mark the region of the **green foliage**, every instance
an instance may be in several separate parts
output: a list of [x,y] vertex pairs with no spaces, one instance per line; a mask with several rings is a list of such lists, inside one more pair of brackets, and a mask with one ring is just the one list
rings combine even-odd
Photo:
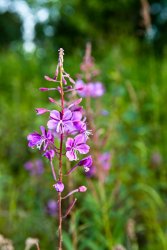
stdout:
[[[166,127],[167,122],[166,113],[166,96],[167,92],[166,81],[167,75],[166,71],[167,63],[166,57],[160,61],[152,55],[140,55],[137,45],[133,40],[126,39],[113,47],[98,57],[99,65],[102,72],[101,80],[106,84],[106,94],[101,100],[102,108],[109,111],[108,117],[99,116],[96,122],[97,126],[102,126],[101,133],[105,132],[109,124],[110,129],[108,133],[109,141],[106,146],[112,153],[112,166],[104,184],[91,179],[87,180],[88,191],[84,194],[77,194],[78,198],[74,211],[64,222],[64,248],[68,250],[77,249],[81,250],[88,249],[95,249],[106,250],[118,244],[124,245],[127,250],[148,250],[167,249],[166,231],[167,227],[166,205],[167,201],[166,196],[167,189],[166,178],[167,174],[166,165],[167,136]],[[27,160],[39,158],[39,153],[27,149],[26,135],[34,129],[38,131],[39,124],[47,119],[43,116],[37,118],[33,108],[47,106],[48,93],[39,93],[38,88],[47,84],[42,77],[49,71],[51,76],[56,64],[55,56],[51,55],[40,57],[38,53],[31,56],[5,52],[0,55],[0,63],[1,94],[0,103],[1,109],[0,132],[1,137],[0,164],[0,232],[5,236],[12,239],[17,250],[23,249],[25,239],[31,236],[39,238],[41,249],[54,249],[56,245],[57,225],[55,217],[50,217],[46,212],[47,200],[55,198],[55,191],[51,189],[53,183],[47,161],[44,160],[45,168],[45,174],[37,177],[28,175],[23,166]],[[79,70],[82,52],[78,50],[71,58],[67,52],[65,59],[65,68],[74,76]],[[75,185],[87,182],[80,170],[75,176]],[[131,226],[132,235],[128,232],[131,219],[135,227]],[[94,107],[98,104],[92,99]],[[94,51],[97,56],[99,51]],[[90,1],[90,6],[94,1]],[[53,98],[54,93],[50,93]]]
[[1,46],[6,47],[10,45],[11,43],[16,41],[21,40],[21,21],[18,15],[10,12],[6,12],[4,13],[0,13],[0,28],[1,32],[0,41]]

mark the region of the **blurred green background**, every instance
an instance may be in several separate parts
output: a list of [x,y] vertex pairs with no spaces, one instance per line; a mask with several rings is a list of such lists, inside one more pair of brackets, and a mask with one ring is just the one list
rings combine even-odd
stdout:
[[[167,199],[167,120],[166,111],[167,89],[167,1],[158,0],[111,0],[107,1],[93,0],[0,0],[0,110],[1,114],[0,129],[0,233],[13,241],[15,249],[20,250],[24,249],[25,241],[28,237],[39,238],[41,249],[56,249],[56,239],[57,227],[56,216],[51,216],[46,209],[49,199],[56,199],[55,192],[52,188],[53,183],[48,162],[42,158],[44,166],[44,174],[31,176],[24,166],[27,161],[34,160],[41,158],[39,152],[28,149],[26,138],[27,134],[34,130],[38,130],[39,126],[46,123],[45,117],[37,117],[34,111],[36,107],[49,107],[48,98],[48,93],[39,93],[38,88],[48,85],[43,79],[44,74],[53,75],[57,61],[57,50],[62,46],[65,51],[65,68],[75,80],[77,73],[81,70],[79,66],[83,58],[86,42],[90,41],[92,45],[92,53],[101,72],[99,79],[105,84],[106,92],[100,101],[101,108],[110,112],[107,117],[101,116],[97,117],[96,122],[98,129],[112,128],[108,132],[109,141],[104,150],[113,152],[112,165],[103,189],[96,180],[87,179],[81,172],[75,175],[74,187],[81,183],[90,187],[86,194],[78,194],[78,200],[73,215],[68,217],[64,224],[64,249],[70,250],[75,249],[84,250],[91,249],[100,250],[113,249],[142,250],[167,250],[167,215],[166,211]],[[99,193],[99,197],[94,196],[92,184]],[[122,244],[122,248],[114,247]],[[49,94],[54,98],[54,93]],[[96,105],[93,99],[92,104]]]

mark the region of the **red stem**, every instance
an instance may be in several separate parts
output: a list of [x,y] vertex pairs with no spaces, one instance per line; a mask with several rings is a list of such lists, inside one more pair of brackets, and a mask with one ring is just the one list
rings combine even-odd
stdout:
[[[59,246],[58,250],[62,250],[62,206],[61,202],[62,198],[61,196],[61,192],[59,192],[58,195],[58,214],[59,226],[58,230],[59,240]],[[59,55],[59,60],[60,78],[60,85],[61,103],[61,108],[62,118],[64,114],[64,96],[62,80],[63,72],[63,54]],[[60,146],[59,163],[59,181],[62,182],[62,176],[63,178],[62,171],[62,161],[63,151],[62,153],[63,145],[63,132],[60,137]]]
[[[58,204],[59,207],[58,212],[59,210],[58,214],[59,222],[59,230],[58,228],[59,236],[59,248],[57,249],[62,250],[62,209],[61,202],[62,198],[61,196],[61,192],[59,192],[58,195],[58,202],[59,206]],[[59,163],[59,181],[62,182],[62,155],[63,139],[63,134],[61,134],[60,141],[60,148]]]

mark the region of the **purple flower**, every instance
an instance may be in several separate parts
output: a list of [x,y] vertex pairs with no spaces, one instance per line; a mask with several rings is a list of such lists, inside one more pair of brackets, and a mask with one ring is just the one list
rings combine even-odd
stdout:
[[93,85],[93,91],[91,92],[91,96],[94,97],[99,97],[103,95],[105,91],[104,88],[103,84],[100,82],[95,82]]
[[31,175],[39,175],[43,174],[44,170],[43,164],[42,160],[38,159],[37,160],[29,161],[24,164],[24,168],[28,171],[29,171]]
[[58,181],[57,183],[52,186],[56,189],[57,192],[62,192],[64,189],[64,184],[62,182]]
[[27,136],[27,140],[29,141],[28,146],[34,148],[36,146],[40,150],[43,145],[43,149],[44,151],[49,147],[47,146],[53,145],[54,141],[53,135],[52,135],[51,131],[46,131],[45,127],[42,126],[40,127],[42,134],[40,134],[36,132],[32,133]]
[[77,132],[81,133],[85,131],[86,129],[86,125],[84,120],[80,120],[82,119],[82,115],[83,109],[81,106],[75,105],[71,106],[70,104],[71,107],[69,107],[72,112],[72,119],[71,119],[73,123],[73,131],[69,131],[72,133],[76,133]]
[[77,92],[81,97],[85,97],[85,87],[86,87],[85,83],[81,80],[77,80],[75,85]]
[[78,166],[83,166],[90,167],[91,166],[93,161],[92,160],[92,156],[88,156],[79,161]]
[[90,148],[86,143],[86,138],[84,134],[80,134],[78,135],[73,138],[68,138],[66,144],[66,150],[67,150],[66,154],[67,158],[71,161],[79,159],[77,157],[77,152],[79,152],[81,154],[86,154],[88,153]]
[[92,158],[91,156],[88,156],[86,157],[81,160],[72,168],[68,171],[67,175],[74,171],[78,166],[84,167],[86,173],[87,172],[89,171],[91,166],[92,166],[92,161],[93,163]]
[[46,212],[50,215],[52,216],[56,216],[58,211],[58,205],[56,201],[52,199],[50,199],[47,204],[46,208]]
[[88,97],[88,96],[96,98],[97,97],[99,97],[103,95],[105,91],[103,84],[100,82],[94,82],[96,83],[91,82],[86,84],[81,80],[78,80],[76,83],[76,89],[78,93],[81,97]]
[[94,166],[92,166],[88,169],[90,170],[85,173],[88,178],[90,178],[96,175],[96,167]]
[[102,154],[99,156],[99,161],[102,166],[104,170],[109,170],[111,166],[111,154],[108,152],[106,152]]
[[84,158],[78,163],[78,166],[83,166],[85,170],[85,172],[88,172],[89,171],[91,166],[92,166],[93,160],[92,162],[92,158],[93,157],[89,156]]
[[48,121],[47,125],[49,129],[54,130],[59,134],[61,134],[68,131],[69,130],[73,130],[73,122],[71,121],[72,117],[72,112],[70,110],[66,109],[63,114],[60,112],[56,110],[51,111],[50,114],[50,118],[52,118]]
[[49,149],[51,150],[48,150],[42,155],[49,159],[49,161],[52,161],[53,157],[54,159],[55,153],[53,149]]

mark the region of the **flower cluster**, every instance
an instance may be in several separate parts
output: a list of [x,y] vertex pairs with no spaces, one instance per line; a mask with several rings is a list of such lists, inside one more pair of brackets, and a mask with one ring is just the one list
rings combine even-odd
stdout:
[[[96,98],[100,97],[105,93],[105,89],[103,85],[103,83],[94,81],[93,78],[97,75],[99,74],[99,70],[97,70],[95,65],[93,57],[91,55],[91,45],[92,44],[88,43],[86,49],[86,53],[84,57],[83,63],[81,64],[81,68],[82,74],[80,74],[78,75],[78,79],[76,82],[76,89],[78,94],[82,97],[89,97]],[[84,83],[83,79],[84,77],[85,81]]]
[[29,175],[39,175],[43,174],[44,170],[44,168],[42,160],[38,159],[30,161],[28,161],[24,164],[24,168],[31,174]]
[[65,145],[66,147],[66,156],[70,161],[74,161],[78,160],[78,153],[83,154],[87,154],[90,148],[87,144],[88,136],[87,126],[85,120],[83,117],[83,110],[80,106],[73,103],[62,111],[55,110],[49,111],[50,113],[49,119],[47,123],[48,131],[42,126],[40,127],[41,133],[35,132],[32,133],[27,136],[28,142],[28,146],[32,148],[36,147],[44,152],[43,155],[51,161],[55,156],[59,157],[59,149],[55,145],[55,140],[59,140],[62,133],[66,141]]
[[[79,161],[80,155],[85,155],[89,153],[90,148],[87,142],[89,138],[90,131],[87,130],[86,117],[84,117],[84,112],[83,108],[80,104],[82,100],[81,98],[70,103],[66,102],[64,98],[66,92],[77,91],[74,81],[69,74],[64,71],[63,62],[64,51],[61,48],[59,51],[59,59],[55,74],[53,78],[48,77],[50,76],[45,76],[45,79],[51,83],[58,85],[52,88],[43,87],[39,89],[42,91],[58,91],[60,95],[60,101],[55,100],[49,97],[49,101],[56,107],[52,111],[45,108],[36,108],[37,115],[48,114],[47,124],[47,128],[43,126],[39,127],[41,132],[33,132],[27,136],[28,144],[29,147],[32,148],[36,147],[41,151],[43,156],[49,159],[50,164],[53,176],[55,182],[53,186],[57,192],[58,196],[58,201],[59,233],[59,249],[61,249],[62,239],[62,211],[61,212],[62,207],[61,204],[62,200],[76,192],[84,192],[88,189],[84,186],[82,186],[69,192],[63,199],[60,194],[63,192],[65,186],[63,182],[63,177],[68,175],[72,172],[78,167],[83,167],[88,172],[92,163],[92,159],[90,155],[84,158]],[[63,163],[65,158],[71,162],[78,161],[73,168],[66,173],[64,173]],[[76,202],[75,198],[67,210],[64,217],[68,214]],[[53,163],[53,158],[57,158],[58,162],[58,166],[56,169]]]
[[105,145],[108,139],[108,133],[104,133],[100,135],[99,130],[96,126],[96,117],[99,115],[108,116],[108,111],[103,109],[99,110],[99,108],[101,109],[100,98],[96,101],[97,107],[94,111],[91,105],[93,97],[94,98],[102,97],[105,92],[105,88],[101,82],[95,80],[95,78],[99,73],[94,62],[94,58],[91,55],[91,44],[87,42],[86,48],[85,55],[82,62],[80,67],[81,71],[78,75],[78,79],[76,82],[76,88],[78,95],[85,99],[86,107],[86,112],[87,120],[89,125],[89,129],[93,132],[92,140],[96,148],[95,151],[91,152],[94,164],[90,166],[92,167],[87,167],[88,171],[86,171],[86,177],[97,177],[99,181],[104,182],[109,172],[111,164],[111,154],[108,152],[101,154],[101,150]]
[[76,89],[78,94],[82,97],[91,97],[95,98],[97,97],[101,97],[104,93],[105,92],[103,84],[100,82],[94,82],[86,83],[86,84],[81,80],[77,80],[76,83]]

